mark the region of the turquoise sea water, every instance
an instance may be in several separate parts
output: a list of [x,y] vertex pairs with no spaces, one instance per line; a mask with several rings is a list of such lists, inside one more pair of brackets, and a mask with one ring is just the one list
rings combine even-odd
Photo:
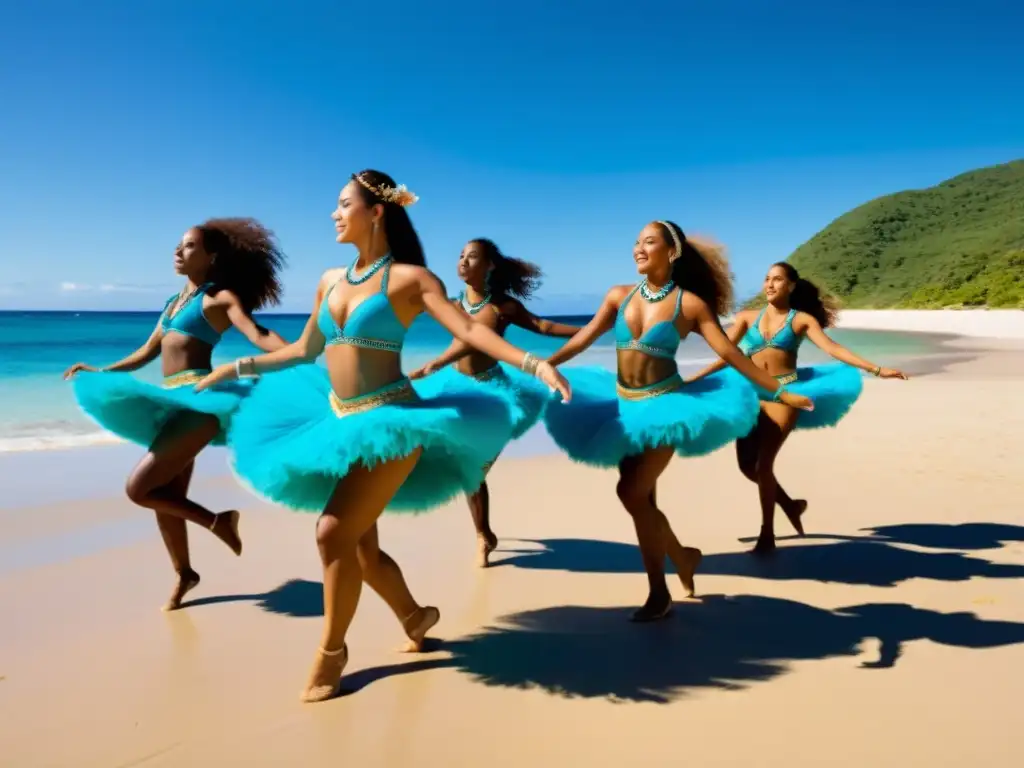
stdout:
[[[0,311],[0,452],[61,448],[114,441],[78,411],[69,385],[60,378],[67,366],[79,361],[103,367],[127,355],[145,341],[157,322],[159,313],[95,312],[34,312]],[[936,346],[929,338],[908,334],[877,332],[835,331],[835,338],[871,359],[884,363],[932,353]],[[405,370],[412,370],[440,353],[451,342],[451,335],[430,318],[422,315],[409,330],[403,360]],[[714,358],[701,338],[692,336],[681,345],[677,359],[683,372],[700,367]],[[544,338],[513,327],[506,336],[511,342],[540,355],[551,354],[564,340]],[[612,335],[608,334],[571,364],[614,367],[615,357]],[[298,336],[306,322],[306,315],[263,315],[259,320],[290,341]],[[231,329],[214,352],[214,363],[224,362],[254,351],[242,336]],[[803,345],[800,362],[821,362],[826,358],[810,344]],[[135,374],[155,382],[161,378],[158,362]],[[558,318],[564,323],[583,324],[590,318],[584,316]]]

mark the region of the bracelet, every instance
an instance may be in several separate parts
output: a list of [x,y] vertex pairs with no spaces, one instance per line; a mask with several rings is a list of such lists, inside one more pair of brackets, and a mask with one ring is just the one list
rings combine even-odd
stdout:
[[878,377],[880,376],[881,368],[881,366],[877,366],[872,372],[871,370],[871,375]]
[[[256,378],[257,376],[254,370],[254,361],[252,357],[236,359],[234,366],[235,367],[236,377],[240,379],[245,378]],[[249,373],[243,373],[242,370],[243,364],[247,365],[249,369]]]
[[521,365],[521,369],[527,374],[534,375],[540,363],[540,359],[527,351],[524,355]]
[[773,393],[772,398],[772,402],[780,402],[782,394],[787,391],[787,390],[785,385],[780,385],[778,389]]

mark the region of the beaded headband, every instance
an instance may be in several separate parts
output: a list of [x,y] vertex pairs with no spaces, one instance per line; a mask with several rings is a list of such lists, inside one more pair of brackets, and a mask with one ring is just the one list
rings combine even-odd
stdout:
[[353,178],[366,189],[383,201],[397,204],[402,207],[411,205],[418,201],[419,197],[407,189],[405,185],[400,185],[393,187],[382,184],[378,186],[374,186],[360,176],[354,174]]
[[682,255],[682,241],[685,240],[685,236],[681,232],[677,233],[676,228],[668,222],[663,220],[658,220],[658,223],[668,230],[674,243],[676,254],[670,261],[674,261]]

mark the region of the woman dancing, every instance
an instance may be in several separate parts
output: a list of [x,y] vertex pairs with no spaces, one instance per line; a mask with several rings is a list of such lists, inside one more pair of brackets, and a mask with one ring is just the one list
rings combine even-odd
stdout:
[[727,338],[717,319],[731,307],[732,291],[727,264],[719,248],[688,239],[677,225],[669,221],[654,221],[645,227],[634,245],[633,258],[643,279],[638,285],[612,287],[591,322],[548,359],[554,365],[577,356],[614,325],[617,353],[617,379],[605,369],[579,368],[566,371],[575,396],[571,406],[546,409],[544,418],[552,438],[574,460],[594,466],[619,468],[618,497],[632,518],[649,583],[649,595],[643,606],[633,614],[633,621],[655,621],[669,614],[672,602],[663,571],[666,554],[674,566],[689,596],[694,594],[694,574],[702,556],[699,549],[681,546],[655,499],[656,483],[674,454],[690,456],[704,455],[750,432],[757,420],[758,402],[754,389],[732,379],[684,386],[674,358],[680,342],[691,330],[701,334],[714,351],[746,377],[773,392],[774,399],[795,408],[813,408],[809,398],[792,393],[749,361]]
[[[769,269],[764,281],[765,307],[759,311],[749,310],[738,313],[727,335],[756,365],[792,391],[814,399],[814,412],[799,412],[788,404],[773,401],[769,393],[760,388],[761,410],[755,429],[735,443],[740,471],[758,486],[762,516],[761,530],[753,554],[768,554],[775,551],[774,512],[777,502],[799,535],[805,535],[801,518],[807,507],[807,501],[792,499],[779,484],[774,473],[774,464],[783,443],[793,429],[813,429],[837,425],[861,395],[863,379],[859,369],[877,377],[907,379],[903,372],[870,363],[831,339],[823,330],[835,324],[836,310],[813,283],[801,277],[796,269],[786,262],[778,262]],[[804,338],[810,339],[817,347],[842,363],[797,368],[798,349]],[[722,369],[727,363],[720,359],[689,379],[688,383],[698,381]]]
[[[460,255],[457,270],[466,287],[454,303],[470,319],[482,323],[503,337],[510,324],[547,336],[570,337],[581,327],[552,322],[534,315],[521,304],[540,286],[542,272],[536,265],[507,256],[490,239],[478,238],[468,242]],[[513,439],[518,439],[537,422],[549,398],[548,390],[530,377],[455,338],[447,350],[435,360],[410,374],[410,379],[418,379],[429,374],[435,374],[422,384],[425,390],[442,393],[452,385],[453,378],[467,376],[492,385],[507,397],[513,413]],[[477,566],[487,567],[490,555],[499,542],[490,525],[489,490],[485,479],[478,489],[466,496],[478,538]],[[487,472],[498,457],[494,457],[486,468]]]
[[[302,700],[313,703],[336,695],[348,657],[346,636],[358,604],[363,580],[383,598],[402,623],[414,651],[440,616],[437,608],[420,606],[413,598],[397,563],[379,548],[376,523],[385,508],[411,511],[428,509],[481,485],[484,464],[498,453],[511,434],[510,412],[504,400],[467,376],[464,383],[438,396],[420,396],[401,371],[400,354],[406,331],[415,317],[426,311],[454,335],[498,359],[528,371],[568,398],[568,385],[552,366],[509,344],[483,324],[470,321],[449,303],[441,281],[426,269],[422,246],[404,207],[418,199],[386,174],[368,169],[355,174],[341,191],[333,217],[339,243],[352,243],[358,251],[349,269],[331,269],[323,275],[315,296],[314,309],[300,339],[282,350],[219,367],[199,385],[201,389],[235,378],[279,371],[262,379],[233,420],[230,439],[235,471],[256,493],[297,510],[320,512],[315,534],[324,572],[325,622],[320,646]],[[326,351],[326,370],[310,363]]]
[[[126,493],[135,504],[154,510],[161,534],[178,579],[164,610],[178,609],[185,594],[199,584],[200,576],[191,566],[186,520],[208,529],[239,556],[243,550],[238,530],[239,514],[236,510],[213,513],[187,498],[195,457],[209,444],[224,445],[227,422],[249,389],[237,384],[200,394],[193,387],[211,368],[211,353],[229,326],[234,325],[254,346],[270,352],[287,344],[279,335],[256,324],[251,314],[262,307],[279,304],[281,289],[278,274],[285,260],[272,233],[252,218],[222,218],[188,229],[174,253],[175,271],[187,279],[181,291],[169,299],[150,338],[135,352],[102,370],[79,362],[66,371],[63,378],[72,380],[76,398],[83,411],[110,432],[149,449],[127,480]],[[128,374],[161,357],[164,378],[162,386],[144,382]]]

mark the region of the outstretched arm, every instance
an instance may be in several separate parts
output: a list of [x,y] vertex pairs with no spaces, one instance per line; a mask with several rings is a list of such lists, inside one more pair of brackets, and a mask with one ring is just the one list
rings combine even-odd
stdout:
[[428,313],[458,339],[468,344],[495,359],[525,370],[530,370],[550,387],[559,391],[567,402],[571,395],[568,383],[553,367],[509,343],[483,323],[475,322],[456,309],[447,298],[442,282],[428,270],[423,270],[420,279],[421,298],[424,309]]
[[159,320],[156,326],[147,341],[136,350],[124,358],[104,368],[99,369],[83,363],[76,363],[66,370],[63,376],[65,380],[72,378],[78,371],[130,372],[140,369],[160,356],[163,333]]
[[566,338],[571,337],[583,328],[579,326],[575,326],[554,322],[537,316],[532,313],[519,301],[511,301],[509,307],[509,319],[510,323],[525,329],[541,335]]
[[[749,325],[747,318],[743,313],[738,313],[734,319],[734,323],[728,328],[727,335],[728,340],[732,345],[736,345],[746,331]],[[725,368],[729,364],[724,359],[720,358],[697,373],[687,378],[685,382],[693,382],[703,378]]]
[[244,376],[255,376],[289,368],[315,360],[323,350],[326,341],[317,324],[317,314],[328,284],[326,272],[318,287],[313,310],[299,339],[276,350],[256,357],[241,358],[237,361],[219,366],[195,386],[195,391],[201,391],[224,381],[234,380],[240,374]]
[[226,310],[228,318],[235,327],[255,346],[265,352],[273,352],[288,346],[287,342],[275,332],[257,324],[250,314],[246,313],[239,300],[233,293],[225,292],[227,305]]
[[597,312],[588,324],[578,331],[558,350],[547,359],[553,366],[563,363],[582,353],[613,326],[621,297],[621,289],[613,288],[605,297]]
[[862,358],[832,339],[825,333],[820,324],[814,317],[802,313],[801,319],[806,325],[805,335],[821,350],[835,359],[882,378],[898,378],[906,380],[908,377],[901,371],[876,365]]
[[751,381],[770,392],[775,393],[780,401],[792,407],[809,410],[813,408],[813,402],[808,398],[785,391],[776,379],[755,365],[732,343],[723,330],[717,317],[703,300],[691,294],[686,294],[684,298],[684,314],[695,319],[697,329],[715,353],[727,363]]

